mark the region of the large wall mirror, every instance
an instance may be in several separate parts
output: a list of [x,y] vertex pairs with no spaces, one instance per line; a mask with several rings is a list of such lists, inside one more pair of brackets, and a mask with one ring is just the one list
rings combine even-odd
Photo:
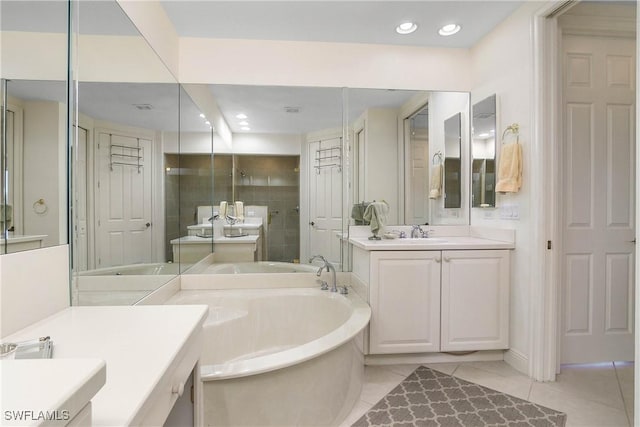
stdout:
[[222,138],[217,129],[212,148],[198,143],[205,136],[193,134],[189,140],[181,139],[180,166],[210,163],[213,167],[212,197],[207,203],[196,194],[203,183],[201,178],[188,187],[181,185],[181,213],[180,228],[174,241],[189,242],[191,250],[183,255],[182,262],[195,262],[208,252],[207,243],[213,241],[214,253],[205,261],[193,266],[187,273],[224,273],[242,272],[253,273],[311,271],[297,264],[307,264],[311,255],[322,254],[340,270],[342,264],[341,237],[343,233],[343,166],[342,89],[330,88],[246,86],[245,85],[196,85],[209,95],[228,130],[228,138]]
[[[166,239],[163,145],[176,137],[180,129],[188,130],[192,123],[180,120],[180,106],[189,112],[192,107],[181,94],[178,84],[115,1],[73,2],[73,54],[76,59],[73,84],[76,102],[73,115],[71,208],[72,234],[72,303],[77,305],[132,304],[156,289],[179,273],[180,263],[166,256],[164,243]],[[200,123],[201,129],[209,128]]]
[[472,154],[472,207],[486,208],[495,207],[496,159],[496,95],[492,95],[473,105],[472,140],[471,150]]
[[[363,206],[374,200],[384,200],[390,205],[389,225],[404,224],[427,224],[435,225],[458,224],[469,224],[468,181],[469,172],[467,167],[469,147],[469,94],[458,92],[440,92],[393,90],[348,89],[349,116],[348,123],[351,144],[350,203],[351,225],[362,225],[358,214]],[[455,124],[449,121],[452,117],[457,119]]]
[[0,163],[2,196],[0,202],[0,254],[48,247],[67,243],[67,83],[67,51],[69,12],[67,2],[2,1],[0,5],[1,29],[1,101],[2,118],[0,128],[2,154]]

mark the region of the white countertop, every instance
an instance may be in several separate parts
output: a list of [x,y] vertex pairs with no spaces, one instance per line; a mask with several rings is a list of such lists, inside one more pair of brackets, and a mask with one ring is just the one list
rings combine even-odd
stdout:
[[246,235],[248,236],[236,237],[226,237],[222,236],[213,238],[212,237],[184,236],[170,241],[171,244],[204,244],[213,242],[215,244],[255,244],[260,236],[256,235]]
[[70,307],[3,339],[9,342],[26,340],[49,335],[54,343],[53,360],[73,358],[103,359],[106,363],[107,370],[106,385],[92,398],[93,426],[121,426],[139,423],[152,405],[152,395],[170,367],[174,366],[183,355],[186,349],[197,345],[199,350],[201,335],[201,327],[208,311],[208,306],[198,305],[170,306],[157,306],[101,307]]
[[[35,359],[31,360],[0,360],[0,379],[2,390],[1,398],[2,414],[0,425],[36,426],[41,425],[65,425],[79,413],[83,408],[105,384],[106,375],[105,362],[99,359]],[[25,418],[21,421],[15,419],[21,415]],[[48,411],[53,420],[46,419]],[[6,418],[9,410],[9,419]]]
[[348,240],[355,246],[368,251],[385,250],[465,250],[488,249],[514,249],[515,245],[513,242],[494,240],[484,238],[465,236],[440,236],[432,238],[405,238],[387,239],[383,237],[381,240],[370,240],[366,237],[353,237]]

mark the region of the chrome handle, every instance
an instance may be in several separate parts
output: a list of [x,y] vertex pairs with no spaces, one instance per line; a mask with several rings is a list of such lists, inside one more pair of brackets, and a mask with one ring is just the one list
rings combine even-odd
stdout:
[[311,221],[309,224],[312,226],[316,225],[315,224],[315,222]]
[[632,240],[627,242],[631,243],[636,244],[636,239],[635,238]]
[[150,221],[149,223],[148,221],[145,225],[146,228],[149,228],[151,225]]

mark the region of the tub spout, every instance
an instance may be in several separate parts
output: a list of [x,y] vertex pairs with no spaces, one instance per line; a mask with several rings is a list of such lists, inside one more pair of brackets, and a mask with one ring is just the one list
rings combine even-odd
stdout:
[[317,276],[320,276],[323,269],[326,268],[326,271],[332,273],[332,284],[330,290],[332,292],[336,292],[338,291],[337,287],[336,272],[335,268],[326,258],[321,255],[316,255],[310,258],[309,263],[312,263],[316,259],[320,259],[325,265],[321,266],[317,273]]

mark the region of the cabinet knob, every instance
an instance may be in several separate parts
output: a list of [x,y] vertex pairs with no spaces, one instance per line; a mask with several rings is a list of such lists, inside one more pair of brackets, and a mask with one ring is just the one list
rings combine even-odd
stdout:
[[444,257],[444,261],[446,262],[450,262],[450,258],[448,257]]
[[435,261],[436,263],[440,263],[441,261],[441,259],[440,258],[436,258]]

